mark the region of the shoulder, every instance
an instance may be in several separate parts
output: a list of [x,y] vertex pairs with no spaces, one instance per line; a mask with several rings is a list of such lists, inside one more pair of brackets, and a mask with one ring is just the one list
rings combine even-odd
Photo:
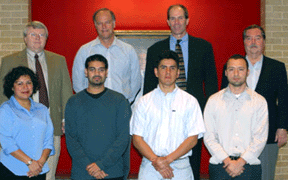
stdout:
[[67,103],[68,105],[68,103],[71,104],[75,103],[79,103],[79,101],[80,101],[86,97],[88,96],[86,92],[85,93],[85,89],[77,93],[72,95],[69,99]]
[[192,101],[193,102],[197,101],[198,102],[196,98],[192,95],[185,91],[179,88],[178,89],[176,95],[178,99],[179,97],[183,99],[183,100],[187,100],[191,102]]
[[6,111],[8,109],[10,109],[10,102],[9,101],[11,100],[8,100],[4,102],[0,105],[0,112],[2,113]]
[[268,65],[280,67],[278,66],[285,66],[285,64],[284,63],[274,59],[270,58],[266,56],[264,56],[263,59],[263,61]]
[[196,37],[192,36],[189,35],[189,44],[192,43],[198,46],[212,46],[211,43],[201,38]]
[[111,89],[107,88],[106,93],[105,91],[106,96],[110,99],[113,99],[119,101],[125,101],[127,100],[124,95]]
[[266,103],[266,99],[261,95],[255,91],[249,88],[248,87],[247,92],[250,96],[253,101],[256,101],[256,104],[258,104],[262,102],[262,103]]
[[48,108],[44,105],[40,103],[36,102],[31,99],[31,101],[35,109],[46,111],[48,111]]
[[162,40],[155,43],[147,49],[154,49],[157,48],[155,49],[161,48],[165,48],[162,46],[169,44],[169,38]]
[[208,101],[212,102],[210,101],[214,102],[212,101],[217,101],[223,98],[223,96],[227,88],[225,88],[211,95],[208,100]]
[[9,61],[10,64],[12,60],[13,62],[14,60],[14,62],[19,60],[21,56],[22,57],[27,57],[25,48],[24,50],[23,50],[19,52],[14,53],[6,56],[2,58],[2,63],[6,63],[4,62]]
[[79,50],[87,49],[93,45],[95,43],[96,39],[94,39],[90,41],[85,44],[82,45]]
[[127,48],[134,49],[132,45],[121,40],[117,38],[116,39],[116,43],[118,46]]
[[44,50],[45,55],[48,56],[55,58],[61,59],[65,59],[65,57],[61,55],[50,51]]

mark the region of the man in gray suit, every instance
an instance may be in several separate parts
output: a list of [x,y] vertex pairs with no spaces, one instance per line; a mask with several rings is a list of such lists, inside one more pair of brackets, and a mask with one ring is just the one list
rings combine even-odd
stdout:
[[[44,50],[48,36],[48,31],[45,25],[38,21],[34,21],[27,24],[23,32],[26,49],[3,58],[0,69],[0,87],[4,86],[2,80],[7,73],[13,68],[19,66],[24,66],[28,67],[38,74],[39,70],[39,66],[43,79],[43,86],[45,90],[46,101],[48,104],[43,103],[42,93],[37,92],[33,97],[33,101],[40,102],[49,107],[51,117],[54,127],[54,139],[55,155],[48,158],[48,162],[50,170],[46,177],[47,180],[54,180],[60,152],[60,137],[62,134],[62,121],[64,118],[64,112],[66,103],[72,94],[72,87],[66,63],[65,57],[59,55],[48,51]],[[3,95],[3,88],[0,88],[0,104],[7,100],[6,96]]]

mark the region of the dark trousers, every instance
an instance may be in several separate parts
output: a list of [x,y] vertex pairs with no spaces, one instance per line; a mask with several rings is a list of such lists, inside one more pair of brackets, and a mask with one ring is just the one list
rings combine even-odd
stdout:
[[210,164],[209,165],[209,172],[210,180],[261,180],[261,174],[262,170],[261,169],[261,165],[252,165],[246,164],[244,167],[245,170],[244,170],[242,174],[233,178],[229,175],[223,167],[224,164],[223,163],[221,164],[216,164],[218,165]]
[[192,170],[194,176],[194,180],[200,180],[200,169],[201,157],[201,153],[203,138],[199,139],[198,138],[198,142],[192,149],[192,156],[189,156],[189,160]]
[[35,177],[30,178],[27,176],[17,176],[8,169],[1,163],[0,164],[0,179],[7,180],[5,179],[10,180],[45,180],[46,178],[46,174],[39,175]]
[[[104,180],[124,180],[124,177],[119,177],[115,178],[111,178],[103,179]],[[94,178],[92,179],[89,180],[99,180]],[[72,180],[74,180],[73,178]],[[76,180],[76,179],[75,178],[75,180]]]

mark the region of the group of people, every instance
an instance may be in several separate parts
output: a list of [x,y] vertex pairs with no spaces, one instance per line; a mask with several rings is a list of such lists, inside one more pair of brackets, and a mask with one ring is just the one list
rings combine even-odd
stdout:
[[[82,46],[77,53],[73,65],[72,74],[73,88],[76,94],[72,96],[72,86],[64,57],[48,51],[44,50],[49,31],[43,23],[36,21],[28,23],[23,33],[26,48],[22,51],[3,58],[0,68],[0,95],[0,103],[4,103],[0,106],[0,141],[2,148],[0,154],[0,175],[5,179],[54,179],[60,151],[60,136],[65,132],[68,151],[72,158],[71,179],[97,179],[126,180],[129,172],[131,136],[133,144],[143,157],[138,177],[139,180],[173,179],[186,180],[200,180],[200,171],[201,149],[203,140],[211,156],[209,163],[210,180],[230,179],[273,180],[279,148],[287,142],[287,118],[288,98],[287,75],[284,63],[264,56],[265,40],[265,33],[261,26],[251,25],[244,30],[243,35],[246,56],[234,55],[229,58],[223,69],[222,89],[218,93],[217,77],[212,46],[209,42],[189,35],[186,31],[189,20],[188,10],[185,6],[177,4],[169,7],[167,13],[167,22],[171,30],[171,36],[167,39],[158,42],[148,48],[144,82],[143,96],[136,103],[135,99],[141,88],[141,76],[138,58],[135,50],[132,46],[116,38],[114,34],[115,16],[111,10],[104,8],[97,10],[92,17],[98,34],[96,39]],[[132,112],[131,104],[135,105]]]

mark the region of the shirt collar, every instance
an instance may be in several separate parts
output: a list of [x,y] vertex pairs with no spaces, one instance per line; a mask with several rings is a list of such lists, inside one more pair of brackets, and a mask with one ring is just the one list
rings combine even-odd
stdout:
[[[13,94],[10,98],[11,105],[12,103],[14,107],[19,110],[26,110],[27,112],[27,109],[26,109],[20,105],[18,101],[15,99],[15,98]],[[36,103],[31,99],[33,98],[29,98],[29,99],[31,103],[30,111],[32,111],[36,109],[40,109],[44,107],[45,107],[45,106],[38,103]]]
[[[184,42],[188,41],[188,33],[186,33],[181,39],[180,45],[181,44]],[[170,40],[171,42],[176,44],[177,43],[177,39],[172,35],[170,35]]]
[[[92,42],[92,46],[102,45],[103,46],[101,43],[100,39],[99,38],[98,36],[94,42]],[[114,39],[110,47],[114,45],[119,46],[118,40],[116,36],[114,36]]]
[[247,54],[246,57],[247,60],[249,65],[249,69],[253,69],[260,70],[262,67],[263,61],[263,57],[264,57],[262,53],[260,60],[261,61],[257,61],[253,66],[252,64],[248,58]]
[[[26,48],[27,53],[30,58],[33,59],[34,59],[36,53],[31,50],[28,48]],[[44,54],[44,51],[39,52],[41,53],[37,53],[40,59]]]
[[179,88],[175,83],[175,87],[173,91],[168,93],[165,95],[165,94],[161,89],[158,83],[157,88],[157,90],[160,94],[164,96],[175,95]]
[[[242,92],[238,98],[252,99],[251,98],[252,94],[252,90],[250,88],[246,87],[244,91]],[[237,98],[234,93],[233,94],[231,90],[229,86],[229,84],[225,90],[224,88],[224,95],[223,97],[231,98],[235,99]]]

